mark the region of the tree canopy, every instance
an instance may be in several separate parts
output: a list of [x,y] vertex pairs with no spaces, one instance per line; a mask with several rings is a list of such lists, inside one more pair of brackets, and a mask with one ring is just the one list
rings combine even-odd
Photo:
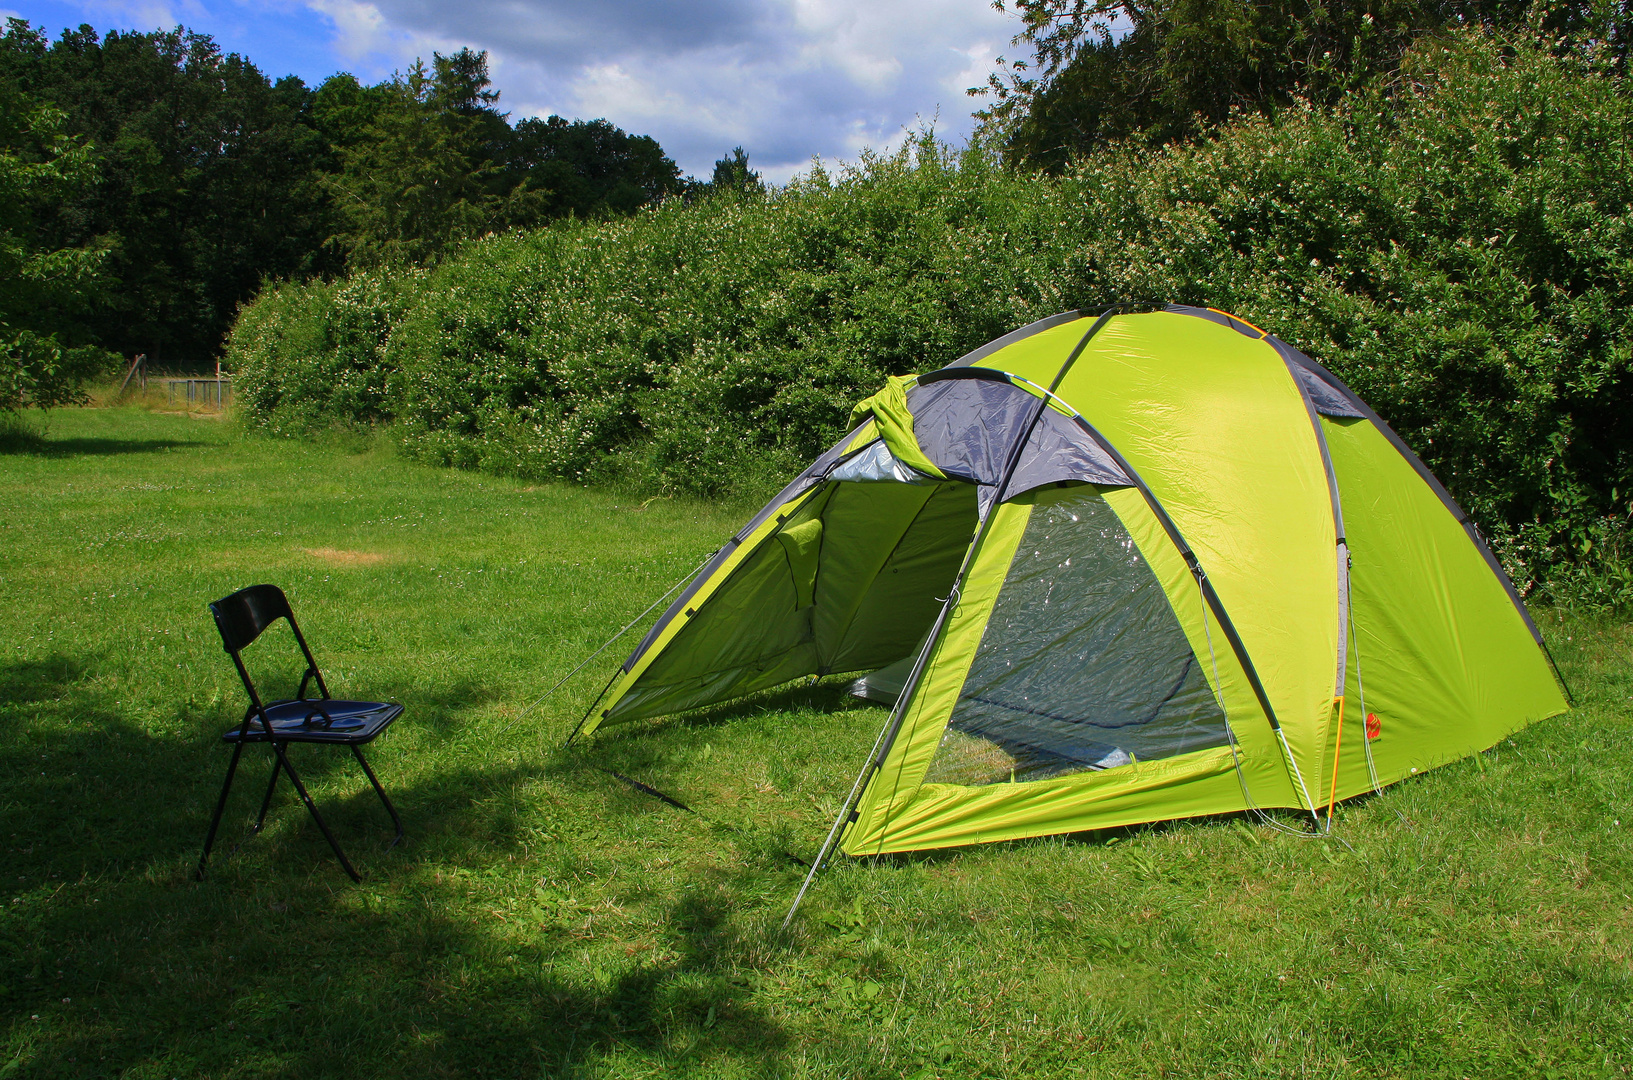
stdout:
[[[84,25],[55,40],[15,17],[0,35],[0,85],[6,97],[7,161],[45,163],[41,140],[69,139],[50,198],[7,199],[7,242],[38,252],[79,252],[97,268],[97,291],[79,291],[71,318],[67,299],[52,301],[58,341],[103,348],[170,367],[203,367],[216,355],[238,309],[267,280],[335,275],[355,265],[428,264],[465,239],[563,217],[627,213],[688,189],[676,165],[650,137],[627,134],[605,120],[525,119],[514,125],[499,108],[484,53],[463,49],[370,86],[343,72],[312,88],[295,76],[271,80],[245,57],[221,51],[211,37],[186,30],[101,35]],[[39,144],[26,153],[17,141]]]
[[0,84],[0,409],[11,410],[28,405],[47,407],[75,401],[83,380],[106,366],[108,353],[87,343],[82,321],[87,300],[99,289],[106,252],[92,247],[59,247],[36,226],[42,211],[87,189],[96,178],[91,146],[63,134],[63,113],[33,100],[16,87]]
[[1623,56],[1627,46],[1629,11],[1623,1],[1548,4],[1530,0],[1235,0],[994,0],[994,8],[1015,12],[1023,27],[1013,42],[1032,54],[1009,64],[970,94],[990,98],[977,116],[1014,163],[1059,171],[1071,159],[1113,141],[1132,138],[1157,144],[1191,136],[1227,119],[1233,111],[1266,112],[1300,99],[1328,105],[1371,78],[1396,71],[1410,47],[1426,35],[1461,28],[1537,28],[1561,40]]

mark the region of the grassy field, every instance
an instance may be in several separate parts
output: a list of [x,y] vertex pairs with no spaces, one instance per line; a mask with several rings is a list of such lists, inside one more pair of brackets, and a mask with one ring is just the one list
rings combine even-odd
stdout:
[[[745,509],[527,483],[408,465],[362,441],[277,442],[245,437],[230,425],[127,409],[55,412],[44,439],[12,438],[0,464],[0,1077],[389,1076],[1031,1077],[1036,1076],[1629,1076],[1633,1051],[1633,626],[1558,612],[1538,612],[1581,706],[1487,752],[1340,809],[1337,844],[1217,819],[834,866],[786,938],[775,929],[815,848],[883,714],[824,683],[559,749],[572,722],[633,641],[619,643],[556,696],[535,705],[548,686],[731,533]],[[370,754],[409,831],[393,852],[382,808],[344,756],[298,747],[295,757],[367,881],[352,885],[287,787],[262,835],[245,838],[267,762],[249,757],[208,882],[190,876],[227,757],[217,735],[240,715],[240,689],[203,605],[237,587],[264,580],[284,585],[337,695],[392,696],[409,710]],[[696,816],[627,789],[602,769],[633,775],[697,807]],[[281,628],[248,654],[289,678]]]

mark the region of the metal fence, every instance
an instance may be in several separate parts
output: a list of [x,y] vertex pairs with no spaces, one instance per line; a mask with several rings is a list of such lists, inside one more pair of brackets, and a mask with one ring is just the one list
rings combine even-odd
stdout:
[[231,401],[231,382],[225,378],[208,378],[190,379],[166,379],[169,403],[173,405],[177,403],[179,387],[184,396],[185,403],[192,404],[214,405],[217,409],[222,408]]

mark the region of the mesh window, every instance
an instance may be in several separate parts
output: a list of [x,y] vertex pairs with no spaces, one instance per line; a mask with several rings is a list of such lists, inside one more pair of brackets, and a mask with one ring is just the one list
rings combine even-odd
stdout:
[[1201,667],[1160,585],[1113,510],[1092,488],[1068,489],[1059,500],[1035,506],[979,646],[926,782],[972,785],[1028,781],[1158,759],[1226,743],[1224,720]]

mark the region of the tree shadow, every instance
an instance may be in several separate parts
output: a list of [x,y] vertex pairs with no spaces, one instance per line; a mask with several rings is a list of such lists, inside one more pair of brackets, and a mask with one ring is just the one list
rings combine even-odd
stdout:
[[[368,880],[353,887],[285,781],[264,832],[222,859],[259,805],[272,755],[246,756],[207,881],[190,877],[227,758],[214,739],[198,738],[199,722],[224,729],[221,716],[189,718],[177,734],[161,735],[130,722],[89,676],[97,657],[55,654],[43,660],[0,664],[0,849],[10,850],[0,877],[0,1057],[31,1076],[117,1075],[137,1067],[179,1075],[238,1071],[277,1076],[425,1075],[582,1076],[621,1054],[675,1070],[728,1058],[738,1070],[764,1075],[784,1067],[789,1036],[773,1015],[754,1003],[744,971],[764,949],[734,918],[764,874],[753,867],[701,872],[668,895],[644,894],[641,926],[658,940],[648,948],[590,963],[579,958],[609,941],[570,901],[528,894],[502,918],[485,909],[506,897],[471,899],[465,874],[499,874],[499,893],[529,885],[513,865],[520,842],[536,830],[538,807],[524,798],[492,798],[571,769],[559,759],[444,770],[398,786],[381,776],[405,820],[409,842],[385,854],[390,826],[372,788],[357,774],[346,793],[318,796],[324,816]],[[651,808],[610,788],[578,809],[585,817],[629,818]],[[314,787],[335,768],[357,771],[348,754],[323,747],[296,760]],[[586,857],[576,836],[564,836],[544,863],[566,867]]]
[[0,455],[40,457],[54,459],[81,457],[96,457],[159,452],[208,446],[213,444],[202,440],[176,439],[169,438],[135,439],[82,436],[66,438],[46,437],[14,437],[0,440]]

